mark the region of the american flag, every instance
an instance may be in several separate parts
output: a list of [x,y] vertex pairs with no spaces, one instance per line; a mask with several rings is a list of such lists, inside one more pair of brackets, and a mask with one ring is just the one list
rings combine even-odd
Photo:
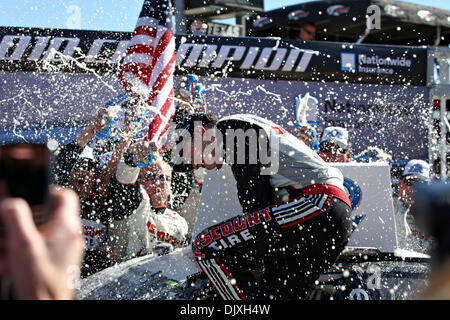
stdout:
[[172,31],[172,9],[170,0],[145,0],[141,12],[131,39],[119,75],[119,81],[130,95],[145,102],[151,108],[148,114],[150,122],[146,139],[157,143],[157,147],[164,148],[167,137],[167,132],[171,119],[175,112],[173,83],[173,77],[175,66],[175,40]]

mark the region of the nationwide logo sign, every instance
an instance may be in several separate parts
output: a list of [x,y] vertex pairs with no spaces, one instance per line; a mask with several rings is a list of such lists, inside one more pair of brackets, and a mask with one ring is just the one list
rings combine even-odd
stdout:
[[377,55],[373,55],[359,54],[358,57],[359,68],[358,69],[359,72],[371,73],[384,74],[389,74],[393,75],[395,72],[394,68],[406,68],[410,69],[413,65],[412,60],[397,56],[398,57],[380,57]]
[[412,68],[413,64],[412,60],[404,57],[396,56],[381,57],[377,55],[373,55],[361,54],[358,55],[358,60],[356,60],[356,54],[353,52],[341,52],[341,71],[348,72],[356,72],[382,74],[394,74],[395,72],[394,68],[408,68],[408,69]]
[[390,66],[395,66],[406,67],[408,68],[412,66],[412,61],[409,59],[404,58],[406,57],[380,57],[377,55],[373,55],[369,56],[364,54],[360,54],[359,57],[359,61],[360,65],[369,65]]

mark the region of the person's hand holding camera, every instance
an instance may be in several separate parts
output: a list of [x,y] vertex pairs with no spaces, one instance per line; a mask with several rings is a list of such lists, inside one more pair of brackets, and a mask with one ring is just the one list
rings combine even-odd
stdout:
[[0,217],[4,226],[4,234],[0,242],[0,277],[4,282],[7,278],[11,284],[12,294],[15,299],[73,299],[75,287],[83,255],[84,241],[81,235],[81,221],[79,215],[79,204],[77,194],[70,189],[55,189],[51,190],[52,206],[49,221],[39,227],[35,225],[30,207],[26,201],[20,198],[6,198],[0,202]]

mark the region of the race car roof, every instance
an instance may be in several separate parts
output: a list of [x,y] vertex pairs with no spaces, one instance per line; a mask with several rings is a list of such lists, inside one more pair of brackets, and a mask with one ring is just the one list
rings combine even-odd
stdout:
[[293,39],[297,36],[301,24],[305,22],[314,22],[317,28],[315,40],[350,42],[355,42],[366,32],[367,15],[373,17],[374,11],[368,11],[369,6],[377,6],[371,8],[379,9],[380,17],[380,29],[373,29],[363,41],[365,43],[375,43],[409,45],[448,45],[450,41],[450,11],[436,8],[391,0],[325,0],[321,1],[313,1],[269,11],[251,16],[246,22],[247,36],[272,36]]

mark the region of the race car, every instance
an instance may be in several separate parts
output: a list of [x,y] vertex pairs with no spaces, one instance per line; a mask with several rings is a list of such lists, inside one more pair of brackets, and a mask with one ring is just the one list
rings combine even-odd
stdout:
[[[404,250],[398,247],[396,219],[394,219],[390,181],[389,166],[384,163],[348,163],[335,165],[340,168],[348,182],[347,187],[353,207],[353,232],[347,248],[340,256],[334,265],[316,281],[315,288],[310,292],[309,299],[328,300],[399,300],[414,299],[427,284],[431,266],[431,257],[427,254]],[[162,256],[150,255],[136,258],[109,268],[82,280],[77,293],[77,299],[160,300],[200,300],[219,299],[214,289],[195,261],[190,247],[185,247]],[[221,219],[220,215],[240,206],[234,194],[231,172],[224,165],[223,169],[205,175],[203,189],[198,210],[194,233],[217,220]],[[217,189],[220,185],[221,194],[228,194],[222,200],[217,198]],[[374,201],[378,206],[373,206]]]

